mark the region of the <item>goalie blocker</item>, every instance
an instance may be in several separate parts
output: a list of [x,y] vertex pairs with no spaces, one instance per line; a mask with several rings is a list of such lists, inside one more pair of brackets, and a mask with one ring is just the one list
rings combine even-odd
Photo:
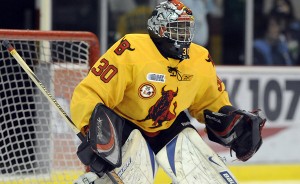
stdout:
[[230,150],[235,152],[238,159],[242,161],[246,161],[252,157],[257,151],[260,147],[262,143],[262,139],[261,132],[264,125],[267,119],[260,113],[260,109],[252,112],[248,112],[244,110],[237,110],[230,106],[225,106],[220,109],[218,113],[207,110],[204,111],[206,126],[207,133],[210,140],[230,148]]
[[154,153],[145,140],[139,130],[136,129],[132,130],[129,136],[122,146],[122,131],[125,120],[115,113],[109,108],[102,104],[97,104],[90,119],[89,128],[85,141],[80,144],[77,151],[77,155],[84,165],[89,166],[92,172],[85,173],[76,180],[73,184],[82,184],[93,183],[97,184],[104,183],[112,183],[112,179],[104,173],[106,173],[113,170],[121,180],[113,183],[153,183],[156,173],[158,167],[154,157],[155,157]]
[[83,164],[90,167],[91,171],[97,173],[100,177],[109,171],[111,171],[115,168],[121,166],[122,160],[121,156],[121,152],[122,140],[121,141],[122,134],[122,130],[124,123],[124,119],[114,113],[111,109],[100,103],[95,107],[90,119],[89,128],[87,133],[86,138],[78,147],[77,154],[79,158]]

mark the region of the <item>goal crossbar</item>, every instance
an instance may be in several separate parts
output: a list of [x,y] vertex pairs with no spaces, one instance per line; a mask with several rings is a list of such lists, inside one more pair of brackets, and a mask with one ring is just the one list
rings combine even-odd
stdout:
[[94,53],[92,54],[90,59],[92,62],[90,63],[90,67],[99,59],[100,53],[100,45],[98,39],[98,38],[94,33],[82,31],[50,31],[28,30],[20,30],[4,29],[0,29],[0,39],[21,40],[41,41],[46,40],[67,41],[85,41],[89,43],[90,47],[90,53]]

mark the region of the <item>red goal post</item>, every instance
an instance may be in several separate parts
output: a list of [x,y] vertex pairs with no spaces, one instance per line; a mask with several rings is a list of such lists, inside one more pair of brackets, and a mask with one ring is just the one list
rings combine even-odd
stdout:
[[100,46],[99,41],[97,37],[94,33],[81,31],[50,31],[28,30],[18,30],[4,29],[0,29],[0,39],[3,40],[5,39],[31,41],[41,41],[45,40],[54,41],[83,41],[88,43],[89,45],[89,53],[91,64],[90,62],[91,67],[93,65],[95,61],[97,61],[100,55]]
[[[76,150],[79,140],[75,134],[64,121],[18,64],[5,48],[0,47],[0,95],[1,93],[0,105],[0,184],[5,183],[70,183],[82,173],[84,169],[76,155]],[[72,93],[75,87],[86,75],[90,67],[96,62],[100,55],[100,48],[97,36],[90,32],[72,31],[52,31],[14,30],[0,29],[0,39],[9,41],[15,48],[20,55],[66,112],[69,113],[69,105]]]

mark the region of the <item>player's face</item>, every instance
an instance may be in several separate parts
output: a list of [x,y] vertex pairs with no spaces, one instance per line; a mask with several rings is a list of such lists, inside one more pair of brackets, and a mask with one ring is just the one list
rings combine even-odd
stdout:
[[170,38],[175,40],[182,41],[189,41],[191,32],[191,27],[190,22],[171,22],[168,27],[168,31],[170,35]]

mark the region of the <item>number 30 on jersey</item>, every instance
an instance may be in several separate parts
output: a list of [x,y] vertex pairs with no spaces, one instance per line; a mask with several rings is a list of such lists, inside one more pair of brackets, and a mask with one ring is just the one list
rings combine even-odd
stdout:
[[92,69],[91,67],[91,71],[95,76],[99,76],[100,78],[103,82],[107,83],[114,77],[117,72],[118,74],[118,70],[114,65],[110,65],[108,60],[107,60],[103,58],[99,61],[99,65],[97,66],[96,64]]

